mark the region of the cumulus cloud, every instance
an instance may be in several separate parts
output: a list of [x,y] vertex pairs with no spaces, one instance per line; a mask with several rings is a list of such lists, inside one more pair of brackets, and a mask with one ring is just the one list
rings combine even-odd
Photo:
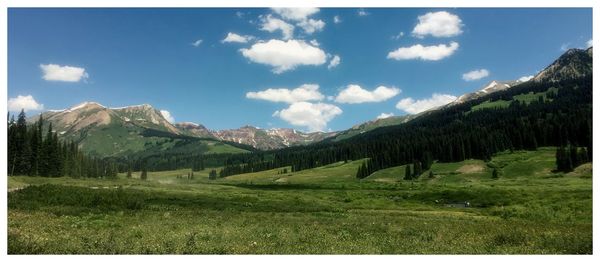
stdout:
[[291,39],[293,36],[294,30],[294,26],[280,19],[276,18],[269,14],[265,17],[261,17],[262,24],[260,30],[271,32],[273,32],[279,30],[281,31],[284,39]]
[[466,81],[472,81],[481,79],[486,77],[489,76],[489,71],[485,69],[480,69],[478,70],[473,70],[462,75],[462,79]]
[[361,10],[360,8],[357,12],[358,16],[368,16],[369,14],[368,12],[361,8]]
[[396,108],[411,114],[415,114],[434,108],[444,105],[456,100],[457,98],[456,96],[445,94],[440,94],[434,93],[431,98],[427,98],[418,100],[414,100],[413,98],[406,98],[401,100],[397,103]]
[[387,58],[389,59],[402,60],[417,59],[435,61],[440,60],[449,56],[453,54],[458,48],[459,44],[455,42],[452,42],[448,45],[442,44],[435,46],[423,46],[419,44],[408,47],[401,47],[393,51],[388,53]]
[[526,82],[530,80],[535,76],[531,75],[527,75],[529,76],[524,76],[520,77],[517,81],[522,82]]
[[378,117],[377,115],[377,119],[383,119],[388,118],[394,116],[394,114],[392,113],[381,113]]
[[33,97],[34,96],[29,95],[25,96],[19,95],[16,98],[12,98],[8,99],[7,105],[8,107],[8,111],[15,112],[17,112],[23,110],[26,112],[29,111],[34,111],[43,110],[44,106],[43,104],[39,104]]
[[327,67],[329,69],[335,68],[336,67],[340,64],[341,58],[337,55],[335,55],[330,61]]
[[270,88],[262,91],[256,92],[250,92],[246,93],[246,97],[252,99],[256,99],[269,101],[274,102],[283,102],[291,104],[296,102],[313,101],[319,101],[323,99],[324,95],[320,93],[319,89],[319,85],[313,84],[304,84],[299,87],[294,89],[288,89],[284,88],[274,89]]
[[335,99],[335,102],[342,103],[354,104],[372,102],[381,102],[389,99],[399,94],[402,91],[399,89],[394,87],[390,88],[384,86],[380,86],[375,89],[371,91],[362,88],[358,85],[349,85],[339,93]]
[[300,27],[304,30],[305,33],[310,34],[311,34],[317,31],[322,31],[326,23],[321,20],[307,19],[295,24]]
[[69,66],[63,66],[55,64],[39,64],[43,74],[42,78],[47,81],[53,81],[74,82],[78,82],[86,79],[89,77],[84,68]]
[[288,108],[274,112],[273,116],[278,117],[287,122],[293,125],[306,127],[311,131],[323,131],[326,127],[328,122],[343,112],[340,108],[332,104],[303,102],[292,103]]
[[195,47],[198,47],[202,44],[203,40],[201,39],[197,39],[199,40],[194,41],[191,45]]
[[268,40],[270,41],[256,43],[247,49],[240,49],[241,54],[251,61],[257,63],[268,65],[273,67],[273,72],[279,74],[294,69],[298,66],[305,65],[321,65],[325,63],[327,58],[326,53],[319,48],[311,45],[302,40],[289,40],[285,41],[274,39]]
[[296,21],[300,21],[305,20],[310,16],[320,11],[320,10],[321,9],[317,8],[307,7],[309,8],[271,8],[272,10],[283,18],[289,20]]
[[418,23],[413,30],[412,33],[415,37],[422,38],[428,35],[436,37],[450,37],[458,35],[462,33],[461,27],[463,26],[461,19],[456,15],[444,11],[438,12],[431,12],[424,15],[418,17]]
[[593,41],[594,40],[590,39],[586,42],[586,46],[589,47],[587,48],[592,47],[593,43]]
[[337,15],[335,17],[334,15],[333,22],[336,24],[338,24],[342,22],[341,18]]
[[232,42],[237,43],[246,43],[251,40],[255,38],[254,37],[249,35],[239,35],[235,33],[229,32],[225,38],[220,42],[224,43],[228,43]]
[[175,119],[174,118],[169,111],[165,110],[160,110],[161,115],[165,118],[168,122],[173,123],[175,122]]

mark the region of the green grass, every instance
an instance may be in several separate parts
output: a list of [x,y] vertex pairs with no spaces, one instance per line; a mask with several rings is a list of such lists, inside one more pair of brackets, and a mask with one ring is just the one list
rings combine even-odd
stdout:
[[[356,170],[363,160],[336,163],[324,167],[281,175],[279,169],[208,180],[208,170],[194,172],[194,179],[176,178],[192,170],[150,172],[147,181],[138,180],[139,172],[128,180],[123,173],[113,180],[28,177],[8,177],[8,184],[11,189],[24,188],[10,192],[8,198],[8,250],[9,254],[22,253],[68,254],[75,253],[105,254],[174,253],[214,254],[515,254],[575,254],[592,252],[592,185],[591,164],[586,164],[567,174],[553,173],[553,148],[542,148],[537,151],[503,152],[487,163],[474,159],[456,163],[434,163],[432,169],[437,176],[429,179],[426,174],[414,181],[403,181],[404,166],[380,170],[362,181],[355,178]],[[491,179],[491,166],[502,169],[503,175],[498,179]],[[452,207],[452,203],[471,202],[471,208]]]
[[508,100],[486,101],[471,108],[470,112],[483,109],[496,108],[508,108],[508,107],[512,101],[517,101],[522,102],[528,104],[534,101],[538,101],[539,97],[543,97],[545,101],[552,101],[546,96],[550,93],[557,93],[558,88],[552,87],[547,90],[547,91],[536,93],[531,92],[526,94],[517,95],[512,98],[512,100],[506,101]]

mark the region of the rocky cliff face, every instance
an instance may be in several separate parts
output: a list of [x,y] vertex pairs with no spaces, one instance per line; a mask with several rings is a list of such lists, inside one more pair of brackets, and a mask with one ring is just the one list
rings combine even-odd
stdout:
[[540,82],[545,81],[554,82],[562,79],[582,77],[592,74],[593,48],[591,47],[586,50],[580,49],[571,49],[562,55],[555,61],[535,76],[532,81]]

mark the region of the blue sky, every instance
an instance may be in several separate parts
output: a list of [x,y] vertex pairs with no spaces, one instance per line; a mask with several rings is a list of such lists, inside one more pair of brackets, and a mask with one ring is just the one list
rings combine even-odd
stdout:
[[359,9],[351,8],[291,9],[13,9],[8,10],[8,109],[27,107],[29,115],[43,110],[68,108],[84,101],[95,101],[108,107],[116,107],[147,103],[169,112],[176,122],[189,121],[203,124],[212,129],[236,128],[247,124],[262,127],[291,127],[302,130],[342,130],[377,117],[383,113],[397,115],[418,112],[447,102],[462,94],[479,89],[491,80],[512,80],[533,75],[553,61],[568,48],[587,48],[592,37],[592,9]]

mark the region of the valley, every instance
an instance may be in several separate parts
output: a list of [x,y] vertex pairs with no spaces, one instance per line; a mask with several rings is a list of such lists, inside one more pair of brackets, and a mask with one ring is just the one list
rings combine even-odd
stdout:
[[404,181],[404,167],[384,169],[363,180],[356,180],[355,173],[362,160],[338,163],[294,173],[280,174],[282,168],[210,180],[207,170],[194,172],[194,179],[178,178],[192,172],[188,169],[149,173],[147,181],[139,180],[139,171],[126,179],[124,172],[112,180],[28,177],[8,177],[9,189],[19,188],[9,194],[9,253],[155,254],[168,253],[197,254],[455,254],[569,254],[592,253],[592,185],[591,164],[586,164],[569,173],[553,172],[555,148],[541,148],[536,151],[503,152],[493,157],[491,162],[503,163],[503,176],[492,180],[491,169],[483,161],[471,160],[454,163],[434,163],[431,169],[436,175],[433,179],[423,175],[417,180]]
[[[256,23],[266,23],[258,30],[265,34],[281,30],[285,39],[281,40],[229,33],[217,44],[225,50],[230,45],[241,44],[235,55],[248,59],[248,63],[220,60],[223,55],[211,42],[211,51],[202,51],[202,38],[188,44],[184,61],[197,53],[218,57],[208,67],[189,67],[174,63],[147,63],[157,67],[169,64],[169,76],[154,80],[155,74],[144,74],[140,84],[126,76],[115,77],[131,86],[136,101],[148,98],[156,103],[107,108],[100,103],[129,102],[106,91],[112,88],[103,77],[91,78],[83,68],[40,63],[47,85],[89,85],[92,90],[81,103],[62,110],[47,110],[30,95],[13,97],[7,123],[7,243],[9,254],[593,254],[593,51],[591,38],[585,48],[566,48],[546,62],[544,68],[529,76],[498,58],[494,61],[515,72],[492,71],[482,68],[459,69],[447,63],[448,75],[436,73],[447,56],[464,57],[469,44],[459,46],[456,39],[433,46],[416,45],[391,50],[380,65],[342,86],[328,77],[352,76],[360,70],[342,71],[357,58],[362,70],[369,60],[352,51],[353,57],[322,52],[320,42],[292,39],[294,27],[304,30],[304,37],[323,29],[324,22],[306,18],[319,12],[318,8],[296,19],[276,8],[263,10]],[[323,65],[328,61],[326,74],[315,74],[317,83],[292,85],[281,75],[298,67]],[[457,37],[463,25],[457,15],[442,11],[417,17],[420,23],[434,15],[455,21],[455,33],[436,37]],[[403,89],[389,84],[363,88],[357,82],[371,83],[370,75],[387,74],[376,81],[413,85]],[[209,127],[222,117],[240,128],[216,130]],[[332,131],[330,122],[344,112],[344,129]],[[279,16],[272,26],[294,21],[285,30],[267,27],[266,21]],[[424,70],[419,79],[404,79],[412,70]],[[309,70],[289,79],[313,80]],[[437,91],[441,82],[461,94]],[[226,66],[227,74],[213,76],[210,70]],[[183,119],[210,119],[203,122],[175,121],[174,112]],[[259,62],[256,71],[237,68]],[[417,25],[410,37],[422,41]],[[276,54],[268,54],[267,45],[278,45]],[[268,114],[248,116],[249,108]],[[165,106],[161,101],[175,101],[184,105]],[[270,72],[259,69],[274,62]],[[246,122],[270,126],[265,130]],[[400,98],[393,109],[392,97]],[[470,88],[451,87],[459,83]],[[424,56],[414,52],[434,52]]]

